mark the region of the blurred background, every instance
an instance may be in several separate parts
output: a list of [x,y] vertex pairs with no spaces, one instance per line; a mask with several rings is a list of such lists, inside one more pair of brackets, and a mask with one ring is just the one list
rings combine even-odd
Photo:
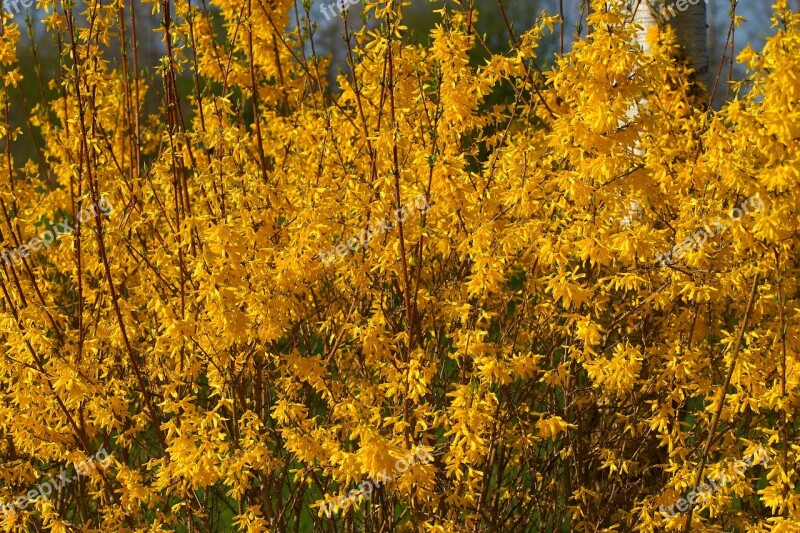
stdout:
[[[530,28],[543,12],[562,15],[565,23],[544,41],[539,55],[541,68],[551,63],[556,54],[560,53],[563,32],[564,51],[568,51],[577,35],[585,36],[585,0],[502,0],[502,4],[509,22],[518,34]],[[737,15],[745,18],[740,27],[735,29],[733,36],[734,46],[734,59],[748,42],[757,52],[763,45],[765,37],[775,32],[770,26],[770,15],[772,11],[773,0],[737,0],[735,9]],[[731,53],[723,54],[731,21],[732,0],[707,0],[709,30],[708,35],[712,74],[715,75],[722,58],[725,66],[723,80],[726,79]],[[475,7],[479,13],[477,28],[492,51],[507,50],[510,46],[507,29],[497,0],[474,0]],[[318,33],[319,50],[333,55],[332,74],[344,63],[345,50],[342,44],[343,25],[341,20],[327,20],[316,4],[331,3],[315,0],[310,13],[319,26]],[[409,28],[419,42],[426,42],[429,31],[437,21],[434,11],[440,7],[442,1],[412,0],[412,5],[407,8]],[[358,13],[358,6],[353,6],[349,18],[356,25],[361,23]],[[734,63],[734,80],[743,78],[745,71],[740,65]],[[722,104],[725,95],[723,90],[714,101],[717,106]],[[800,0],[789,0],[795,9],[800,9]]]
[[[58,83],[49,83],[60,78],[58,71],[58,44],[52,33],[44,32],[41,20],[48,14],[43,10],[20,8],[17,14],[9,0],[1,0],[4,10],[14,15],[4,23],[18,23],[23,36],[17,52],[21,61],[23,78],[17,94],[12,95],[11,126],[20,128],[22,135],[14,144],[13,151],[17,168],[42,155],[36,148],[37,138],[29,123],[30,109],[56,94]],[[542,40],[538,65],[544,70],[561,51],[568,51],[578,35],[585,36],[585,0],[474,0],[474,6],[479,14],[476,25],[488,47],[496,53],[510,49],[506,19],[517,34],[529,29],[544,12],[563,15],[564,24]],[[333,0],[298,0],[290,25],[311,29],[316,52],[321,55],[329,55],[332,59],[327,73],[333,92],[337,90],[335,78],[345,67],[344,25],[337,11],[329,16]],[[732,65],[732,80],[741,79],[747,72],[735,62],[730,64],[731,52],[725,48],[731,22],[733,0],[708,0],[709,47],[712,80],[722,68],[721,84],[713,103],[719,108],[725,100],[724,82]],[[151,87],[162,88],[162,81],[156,73],[165,49],[161,34],[153,32],[160,26],[161,14],[153,12],[155,3],[133,0],[125,6],[126,18],[135,17],[137,29],[139,65]],[[766,36],[778,31],[770,25],[771,0],[739,0],[734,11],[745,20],[733,33],[734,57],[749,43],[756,50],[760,50]],[[442,8],[442,0],[413,0],[406,10],[409,39],[420,43],[428,43],[430,31],[439,20],[435,10]],[[348,22],[351,31],[372,22],[364,19],[360,2],[349,7]],[[110,42],[106,56],[112,69],[119,65],[119,42]],[[146,99],[145,116],[158,113],[161,99],[158,95]],[[194,85],[189,73],[179,83],[180,94],[187,95],[193,93]],[[486,56],[485,50],[477,46],[472,57],[474,64],[480,64]],[[193,4],[206,5],[213,14],[214,6],[208,1],[188,0]],[[800,0],[789,0],[790,7],[800,10]],[[76,14],[83,11],[79,0],[76,4]],[[221,22],[217,17],[220,34],[224,34]],[[36,74],[37,67],[41,75],[42,84]],[[304,21],[307,12],[311,23]],[[5,152],[4,140],[1,147]]]

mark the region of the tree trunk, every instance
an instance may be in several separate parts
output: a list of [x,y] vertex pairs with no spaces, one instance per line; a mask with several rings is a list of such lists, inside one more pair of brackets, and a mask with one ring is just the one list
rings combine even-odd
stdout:
[[687,59],[688,64],[695,70],[698,81],[708,83],[709,63],[707,40],[707,13],[706,4],[708,0],[628,0],[634,14],[634,20],[642,25],[642,29],[638,35],[637,40],[644,51],[650,51],[646,39],[647,32],[654,26],[661,24],[668,24],[673,28],[677,36],[678,42]]

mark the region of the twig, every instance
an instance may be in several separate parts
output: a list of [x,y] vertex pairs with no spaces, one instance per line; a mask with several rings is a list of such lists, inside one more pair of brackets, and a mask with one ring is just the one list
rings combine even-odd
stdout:
[[[741,345],[754,302],[759,280],[759,274],[757,273],[754,278],[752,288],[747,303],[740,330],[735,343],[727,375],[720,391],[719,404],[713,416],[711,426],[702,453],[698,470],[694,482],[694,486],[698,486],[702,478],[707,459],[708,452],[719,422],[720,416],[723,409],[727,390],[732,379]],[[690,502],[690,506],[687,513],[687,520],[684,527],[684,533],[689,533],[691,526],[694,504]]]

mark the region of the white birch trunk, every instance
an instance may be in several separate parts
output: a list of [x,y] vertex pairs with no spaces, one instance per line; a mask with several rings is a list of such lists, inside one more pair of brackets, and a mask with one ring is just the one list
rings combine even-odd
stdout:
[[708,83],[709,61],[707,39],[707,0],[630,0],[631,10],[635,12],[634,20],[642,25],[642,29],[636,38],[643,50],[650,51],[646,39],[647,32],[653,27],[661,23],[669,24],[674,30],[681,48],[685,54],[689,65],[695,70],[698,81]]

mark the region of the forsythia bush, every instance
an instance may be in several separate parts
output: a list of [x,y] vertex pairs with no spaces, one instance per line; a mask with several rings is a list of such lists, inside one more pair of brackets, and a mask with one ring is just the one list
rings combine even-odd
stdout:
[[[47,32],[59,44],[60,64],[25,111],[9,105],[21,79],[16,51],[28,41],[7,15],[2,28],[0,237],[6,254],[0,263],[0,523],[3,531],[485,531],[800,531],[798,410],[800,406],[800,217],[800,17],[781,0],[773,7],[775,32],[762,51],[741,54],[751,73],[722,111],[707,111],[704,94],[682,63],[672,31],[653,33],[651,54],[638,49],[629,15],[599,0],[588,17],[591,32],[547,70],[537,66],[536,46],[557,20],[547,15],[523,35],[510,32],[511,50],[476,65],[469,54],[484,47],[469,6],[442,7],[428,46],[409,44],[399,2],[365,1],[363,9],[379,23],[357,30],[345,25],[346,66],[332,91],[325,79],[328,61],[316,55],[309,5],[286,0],[146,1],[160,17],[165,54],[153,77],[138,62],[126,2],[40,0]],[[696,499],[696,488],[757,450],[765,457]],[[19,160],[14,149],[33,131],[42,138],[39,160]],[[71,227],[46,247],[34,241],[63,219]],[[430,454],[398,471],[398,461],[422,448]],[[32,490],[51,477],[56,490],[46,498]],[[29,131],[11,127],[11,114],[24,112]],[[385,477],[368,496],[357,490],[368,479]],[[87,461],[103,448],[107,460]]]

